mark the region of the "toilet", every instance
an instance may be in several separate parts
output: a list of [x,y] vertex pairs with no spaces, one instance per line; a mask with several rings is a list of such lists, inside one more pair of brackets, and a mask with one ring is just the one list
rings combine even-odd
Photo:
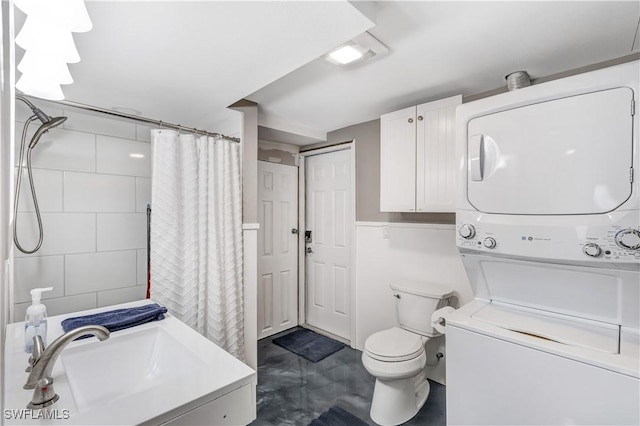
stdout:
[[368,372],[376,378],[370,416],[378,424],[384,426],[398,425],[413,418],[424,404],[429,394],[430,388],[425,369],[427,358],[425,347],[430,338],[441,335],[431,325],[431,317],[434,311],[448,305],[454,290],[445,286],[431,283],[408,283],[390,285],[396,301],[396,313],[399,326],[375,333],[366,339],[362,359],[363,365]]

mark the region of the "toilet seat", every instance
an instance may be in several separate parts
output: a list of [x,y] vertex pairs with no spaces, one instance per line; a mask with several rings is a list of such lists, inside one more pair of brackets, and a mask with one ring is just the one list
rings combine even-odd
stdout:
[[379,361],[388,362],[400,362],[415,359],[424,353],[424,342],[421,336],[397,327],[372,334],[365,342],[365,353],[370,357]]

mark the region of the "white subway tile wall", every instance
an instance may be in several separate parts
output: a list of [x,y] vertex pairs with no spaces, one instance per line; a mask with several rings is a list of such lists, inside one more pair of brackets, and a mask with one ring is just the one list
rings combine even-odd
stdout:
[[146,214],[142,213],[124,214],[107,213],[103,214],[98,214],[97,231],[97,251],[140,249],[145,248],[147,243],[146,230]]
[[[27,255],[15,250],[15,257],[54,255],[82,253],[96,251],[96,215],[89,213],[41,213],[42,223],[45,230],[42,246],[34,255]],[[18,213],[17,218],[17,232],[20,239],[21,246],[26,249],[32,249],[37,243],[38,232],[37,219],[35,213]]]
[[135,142],[130,140],[98,135],[97,138],[96,159],[97,173],[103,173],[121,175],[151,177],[150,163],[150,144],[145,142]]
[[143,125],[136,125],[136,139],[139,141],[147,142],[151,142],[151,132],[153,129],[153,127],[151,127]]
[[[64,129],[56,128],[44,134],[32,152],[32,167],[37,168],[55,170],[90,172],[96,172],[96,167],[95,140],[96,136],[94,134],[70,131]],[[22,136],[16,135],[16,166],[19,162],[20,140]],[[22,133],[23,123],[17,123],[16,128],[16,134]],[[32,135],[36,127],[32,125],[29,133],[29,137]]]
[[128,212],[135,211],[136,193],[135,177],[71,172],[64,172],[64,208],[66,212],[99,212],[103,213],[114,212]]
[[147,278],[148,272],[147,268],[148,262],[147,257],[147,252],[146,248],[141,250],[137,250],[137,261],[136,284],[139,285],[147,285]]
[[100,252],[65,256],[65,294],[80,294],[95,291],[108,290],[136,285],[136,250],[124,251]]
[[[47,315],[51,316],[80,311],[89,309],[93,309],[97,307],[97,293],[84,293],[86,294],[75,295],[49,299],[45,302],[47,309]],[[14,314],[15,322],[21,321],[25,319],[26,310],[30,304],[30,303],[19,303],[14,305],[15,309]]]
[[64,115],[68,117],[67,121],[64,124],[65,129],[75,130],[81,132],[125,138],[132,140],[136,140],[136,125],[133,121],[125,120],[117,120],[105,117],[102,115],[87,113],[80,111],[64,111]]
[[[54,291],[43,294],[49,316],[141,299],[145,297],[147,277],[146,224],[146,207],[151,201],[150,127],[137,125],[126,120],[117,120],[75,111],[56,110],[43,105],[44,111],[53,116],[64,115],[68,117],[61,127],[46,133],[32,152],[32,161],[37,195],[41,209],[44,228],[44,240],[41,250],[29,256],[15,250],[14,271],[14,321],[21,321],[30,302],[29,290],[38,287],[54,286]],[[18,231],[23,248],[32,248],[36,242],[38,228],[24,168],[18,219]],[[19,103],[16,108],[16,168],[18,164],[19,143],[25,118],[30,116]],[[32,124],[27,137],[32,135],[37,126]]]
[[146,288],[139,286],[135,287],[129,287],[118,289],[97,292],[97,307],[103,307],[135,300],[145,299],[146,293]]
[[146,178],[136,177],[136,212],[146,213],[146,209],[149,202],[149,196],[147,195],[151,193],[151,178]]
[[39,256],[33,257],[18,258],[14,259],[14,281],[23,284],[15,287],[14,300],[17,303],[31,301],[30,289],[41,287],[53,287],[52,291],[42,293],[42,299],[46,299],[60,297],[64,296],[64,256]]
[[[39,169],[32,169],[35,185],[37,198],[39,206],[41,212],[63,212],[63,171]],[[25,167],[23,172],[18,211],[21,212],[33,212],[35,211],[28,179],[28,174]],[[17,176],[18,167],[16,169],[16,180]]]

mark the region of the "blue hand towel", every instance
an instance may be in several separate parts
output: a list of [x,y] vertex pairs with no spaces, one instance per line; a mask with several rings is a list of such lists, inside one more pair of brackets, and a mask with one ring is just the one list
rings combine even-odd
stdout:
[[[70,318],[63,320],[61,324],[65,332],[87,325],[98,325],[106,327],[111,332],[116,331],[132,327],[153,321],[164,319],[164,315],[167,311],[167,307],[162,307],[157,304],[150,304],[141,307],[127,308],[120,309],[84,316]],[[91,337],[88,334],[79,338]]]

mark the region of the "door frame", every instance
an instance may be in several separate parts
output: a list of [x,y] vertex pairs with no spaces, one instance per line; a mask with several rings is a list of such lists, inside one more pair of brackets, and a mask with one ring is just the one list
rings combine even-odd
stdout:
[[[313,149],[299,153],[300,159],[298,171],[298,188],[299,192],[298,213],[298,289],[298,321],[299,325],[313,330],[349,345],[355,349],[355,341],[356,323],[355,319],[356,303],[355,281],[356,277],[355,261],[356,257],[355,245],[356,231],[356,174],[355,165],[356,151],[355,138],[335,145]],[[350,257],[349,262],[351,270],[350,277],[350,337],[348,341],[340,337],[307,324],[306,319],[306,291],[307,287],[306,276],[306,262],[304,234],[306,227],[306,157],[330,153],[349,149],[351,153],[351,171],[350,175],[351,193],[350,201],[351,207],[351,219],[348,227],[351,238]]]

